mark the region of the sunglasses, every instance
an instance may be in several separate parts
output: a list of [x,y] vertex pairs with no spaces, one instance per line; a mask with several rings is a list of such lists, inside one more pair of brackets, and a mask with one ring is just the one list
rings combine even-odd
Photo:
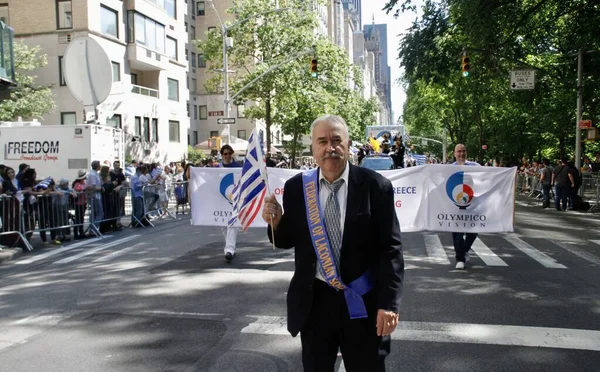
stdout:
[[225,152],[221,155],[225,156],[229,156],[234,154],[231,152]]

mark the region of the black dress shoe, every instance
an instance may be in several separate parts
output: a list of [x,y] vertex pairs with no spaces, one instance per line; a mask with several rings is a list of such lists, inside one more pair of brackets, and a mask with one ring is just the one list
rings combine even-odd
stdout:
[[234,254],[230,253],[232,252],[228,252],[225,254],[225,258],[227,262],[231,262],[234,257]]

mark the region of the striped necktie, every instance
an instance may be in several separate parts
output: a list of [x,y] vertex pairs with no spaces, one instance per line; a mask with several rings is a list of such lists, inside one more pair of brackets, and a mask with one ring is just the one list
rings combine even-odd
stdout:
[[337,194],[338,191],[343,184],[344,180],[343,179],[339,179],[333,183],[329,183],[328,181],[323,179],[322,184],[325,185],[330,192],[325,204],[324,219],[326,229],[329,239],[331,248],[334,258],[338,273],[340,273],[339,261],[342,242],[340,205],[338,201]]

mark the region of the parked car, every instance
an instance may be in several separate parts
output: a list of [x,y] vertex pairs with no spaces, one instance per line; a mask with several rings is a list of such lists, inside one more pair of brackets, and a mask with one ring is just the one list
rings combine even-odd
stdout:
[[376,154],[372,155],[368,155],[362,159],[362,161],[359,166],[374,170],[391,170],[395,169],[393,159],[387,154]]

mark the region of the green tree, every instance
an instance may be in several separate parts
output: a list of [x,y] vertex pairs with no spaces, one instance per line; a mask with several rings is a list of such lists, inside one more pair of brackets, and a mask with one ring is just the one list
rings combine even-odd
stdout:
[[[362,99],[355,90],[349,88],[351,82],[360,87],[361,76],[355,70],[342,49],[332,44],[327,40],[316,36],[314,31],[318,23],[316,13],[307,9],[307,2],[302,0],[279,1],[281,6],[298,10],[287,10],[255,17],[255,15],[275,10],[275,4],[269,0],[236,0],[228,11],[237,14],[239,20],[249,19],[232,28],[228,36],[233,37],[235,46],[229,50],[229,67],[239,72],[230,80],[233,94],[271,68],[280,64],[298,53],[305,52],[304,56],[283,65],[263,77],[237,97],[238,102],[253,101],[256,105],[247,109],[245,113],[246,117],[265,120],[268,149],[271,144],[271,125],[277,124],[282,126],[284,134],[292,135],[293,140],[287,145],[294,159],[300,148],[301,136],[307,134],[312,120],[325,113],[341,114],[347,119],[352,131],[358,132],[361,125],[364,131],[365,120],[373,115],[373,104]],[[209,33],[206,41],[198,42],[198,47],[204,54],[209,68],[222,68],[222,34],[216,30]],[[208,79],[206,86],[208,91],[218,91],[223,82],[220,74]],[[317,79],[310,75],[310,62],[315,56],[318,61],[319,71]]]
[[[477,155],[478,159],[493,158],[516,162],[523,156],[530,158],[569,156],[573,154],[575,142],[576,54],[579,49],[596,51],[587,54],[584,61],[583,116],[597,122],[600,117],[598,110],[600,91],[600,39],[593,36],[599,33],[600,11],[590,2],[571,0],[518,1],[512,0],[499,2],[482,0],[464,1],[454,0],[428,1],[424,2],[421,15],[403,39],[399,49],[399,59],[406,72],[402,80],[407,87],[407,102],[404,108],[404,122],[410,129],[412,134],[431,133],[445,126],[453,143],[464,142],[471,149],[470,155]],[[511,69],[536,69],[536,89],[532,91],[510,91],[508,79]],[[389,12],[405,12],[415,8],[410,0],[390,0],[385,8]],[[471,57],[472,70],[469,79],[460,75],[460,58],[465,53]],[[594,150],[598,144],[590,144],[588,151]],[[488,150],[480,150],[483,144],[488,145]]]
[[15,78],[18,86],[10,93],[10,97],[0,103],[0,120],[5,121],[13,121],[20,116],[26,119],[44,115],[50,113],[55,108],[54,99],[51,91],[50,86],[36,86],[35,82],[38,77],[30,73],[39,68],[44,68],[47,64],[47,59],[45,54],[41,53],[41,48],[38,46],[30,47],[22,42],[18,42],[14,44],[15,63]]

